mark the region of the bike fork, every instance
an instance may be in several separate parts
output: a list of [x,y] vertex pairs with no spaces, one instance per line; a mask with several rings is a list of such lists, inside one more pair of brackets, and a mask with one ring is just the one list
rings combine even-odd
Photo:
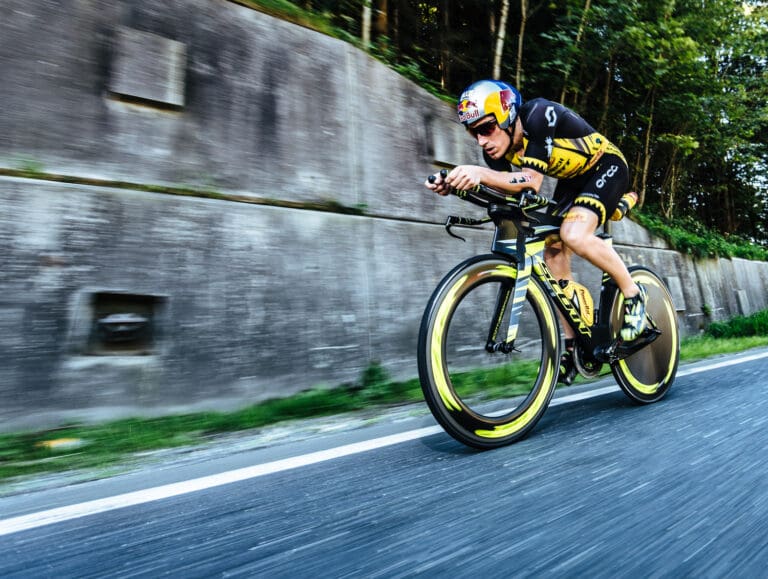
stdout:
[[[531,270],[531,259],[527,255],[523,266],[518,265],[515,277],[504,283],[500,287],[494,312],[485,348],[488,353],[502,352],[506,354],[515,351],[515,342],[518,333],[520,313],[525,302]],[[507,311],[509,311],[506,337],[499,341],[499,337]]]

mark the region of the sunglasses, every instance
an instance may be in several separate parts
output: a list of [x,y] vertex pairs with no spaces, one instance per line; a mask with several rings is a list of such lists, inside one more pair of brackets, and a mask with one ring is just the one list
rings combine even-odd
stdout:
[[482,136],[486,137],[491,135],[495,130],[497,126],[497,122],[493,119],[474,127],[468,127],[468,132],[475,138]]

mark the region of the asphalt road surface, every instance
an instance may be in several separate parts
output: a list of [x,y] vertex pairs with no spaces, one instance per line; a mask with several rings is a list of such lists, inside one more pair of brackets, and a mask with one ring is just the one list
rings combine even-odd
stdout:
[[648,406],[634,406],[609,379],[583,389],[566,390],[567,398],[557,399],[527,440],[489,452],[470,451],[443,433],[426,414],[410,417],[404,411],[371,426],[346,428],[294,442],[264,445],[235,438],[227,445],[167,461],[107,480],[28,491],[0,498],[0,577],[313,577],[725,577],[768,578],[768,349],[681,367],[676,383],[662,402]]

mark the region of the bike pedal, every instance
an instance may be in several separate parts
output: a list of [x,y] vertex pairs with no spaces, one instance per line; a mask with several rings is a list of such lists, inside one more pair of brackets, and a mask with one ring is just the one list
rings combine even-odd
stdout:
[[615,350],[616,359],[623,359],[630,356],[644,348],[654,341],[660,336],[662,332],[655,328],[646,328],[637,338],[629,342],[625,342],[620,339]]
[[562,356],[557,379],[558,383],[562,383],[566,386],[570,386],[574,381],[578,373],[578,372],[573,361],[572,352],[568,352]]

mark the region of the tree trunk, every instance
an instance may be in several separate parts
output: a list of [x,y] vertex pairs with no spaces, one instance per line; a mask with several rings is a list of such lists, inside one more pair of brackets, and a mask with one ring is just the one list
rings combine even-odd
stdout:
[[520,87],[522,79],[522,71],[523,51],[525,30],[528,18],[537,12],[544,5],[546,0],[543,0],[531,10],[528,0],[521,0],[521,19],[519,32],[515,79],[515,83],[518,88]]
[[677,157],[681,147],[673,146],[671,155],[669,157],[667,163],[667,170],[662,181],[662,185],[661,190],[664,191],[670,189],[674,191],[675,187],[675,180],[678,173],[678,166]]
[[371,0],[364,0],[363,3],[362,17],[361,32],[361,38],[364,50],[368,50],[371,42],[371,31],[372,19]]
[[499,20],[499,24],[497,30],[494,54],[493,71],[492,76],[496,79],[500,78],[501,74],[501,63],[503,55],[506,35],[507,22],[509,10],[509,0],[502,0],[501,12]]
[[610,98],[610,90],[614,69],[613,57],[611,55],[606,72],[605,84],[603,96],[603,109],[598,126],[598,130],[601,132],[605,132],[607,123]]
[[400,32],[400,10],[399,3],[395,2],[394,7],[390,10],[389,25],[393,48],[398,56],[401,56],[403,53],[401,45]]
[[639,193],[638,206],[642,206],[645,200],[650,160],[650,145],[653,122],[655,95],[655,88],[651,94],[650,110],[644,148],[644,156],[643,169],[641,183],[641,189]]
[[729,234],[734,232],[737,230],[735,210],[734,200],[728,190],[724,191],[725,202],[724,204],[726,209],[725,216],[725,232]]
[[377,8],[374,21],[374,30],[377,37],[388,36],[388,5],[387,7],[388,0],[377,0]]
[[450,82],[450,51],[447,38],[450,25],[449,0],[442,0],[440,4],[442,15],[442,30],[439,32],[440,36],[440,82],[442,90],[446,90]]
[[528,14],[528,0],[521,0],[521,18],[519,30],[518,46],[515,79],[515,85],[519,88],[521,84],[524,37]]
[[671,157],[669,166],[662,185],[662,191],[666,193],[661,196],[660,203],[662,213],[666,219],[670,219],[672,214],[675,203],[675,196],[677,177],[677,169],[676,158],[679,148],[675,147]]
[[635,159],[634,166],[632,173],[632,183],[630,189],[637,192],[639,189],[639,177],[641,173],[641,169],[642,153],[639,151],[637,151]]
[[[584,9],[577,33],[577,35],[574,43],[576,50],[579,47],[586,23],[589,10],[591,6],[591,0],[586,0]],[[570,74],[570,65],[566,70],[560,99],[560,103],[564,105]]]

